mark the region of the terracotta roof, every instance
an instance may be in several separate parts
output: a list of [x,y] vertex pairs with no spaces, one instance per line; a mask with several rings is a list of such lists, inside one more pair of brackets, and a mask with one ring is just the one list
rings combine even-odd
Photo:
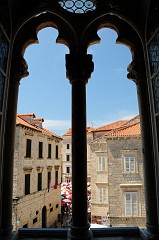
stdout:
[[39,127],[34,126],[23,119],[21,118],[19,114],[18,114],[16,118],[16,125],[22,125],[29,128],[34,129],[32,130],[41,131],[37,128]]
[[140,121],[140,119],[139,115],[136,116],[126,122],[123,126],[130,126],[134,124],[135,123],[141,122]]
[[55,137],[62,139],[61,137],[48,130],[44,128],[40,128],[44,133],[48,133],[47,134],[52,136]]
[[72,128],[68,128],[70,129],[64,134],[62,135],[65,136],[71,136],[72,134]]
[[124,126],[120,128],[112,130],[113,131],[110,131],[103,136],[132,136],[141,135],[140,122],[137,122],[130,126],[125,126],[124,128]]
[[98,128],[94,129],[94,132],[99,131],[109,131],[113,129],[119,128],[120,127],[129,121],[127,120],[121,120],[114,122],[103,126]]
[[[35,130],[44,134],[52,137],[56,137],[62,139],[61,137],[46,129],[42,127],[37,126],[30,123],[26,120],[25,121],[22,117],[21,119],[21,116],[36,116],[33,114],[17,114],[16,121],[16,125],[18,125],[16,126],[21,125],[25,127],[29,128],[33,130]],[[39,119],[42,120],[42,118]],[[33,118],[34,120],[34,117]]]
[[17,114],[17,116],[29,116],[35,118],[35,114],[33,113],[28,113],[26,114]]
[[[64,134],[62,135],[65,136],[71,136],[72,134],[72,128],[68,128],[70,129]],[[87,134],[91,133],[94,129],[95,128],[89,126],[85,129],[87,129]]]

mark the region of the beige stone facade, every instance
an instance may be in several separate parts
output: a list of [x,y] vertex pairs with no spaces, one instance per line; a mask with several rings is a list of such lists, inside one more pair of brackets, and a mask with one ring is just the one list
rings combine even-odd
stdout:
[[[62,161],[62,181],[65,182],[71,182],[72,180],[72,130],[70,129],[61,137],[63,138]],[[90,171],[91,167],[90,168],[91,163],[90,152],[90,147],[89,143],[93,140],[93,134],[92,132],[93,128],[89,127],[87,127],[87,170],[88,168],[87,177],[87,181],[90,182],[91,180],[91,175]]]
[[14,166],[13,201],[13,229],[16,230],[20,227],[52,227],[61,212],[61,172],[61,152],[62,138],[61,138],[50,132],[42,127],[42,123],[43,119],[37,119],[34,114],[29,114],[27,115],[18,115],[17,118],[15,141]]
[[139,126],[139,122],[133,120],[124,125],[116,130],[112,130],[108,133],[96,139],[90,144],[91,150],[91,221],[93,222],[115,227],[130,226],[136,226],[145,227],[145,207],[144,196],[143,173],[142,151],[140,130]]

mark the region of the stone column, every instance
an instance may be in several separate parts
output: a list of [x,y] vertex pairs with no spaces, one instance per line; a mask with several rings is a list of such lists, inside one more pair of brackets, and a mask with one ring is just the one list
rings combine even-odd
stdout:
[[4,153],[3,176],[3,188],[2,193],[3,191],[2,202],[3,206],[2,211],[2,231],[1,233],[3,237],[3,239],[11,239],[12,237],[12,202],[13,180],[13,173],[14,151],[15,131],[16,125],[17,103],[18,98],[19,82],[22,78],[28,75],[27,69],[27,65],[25,61],[22,56],[18,56],[18,57],[12,59],[12,65],[9,85],[8,98],[7,112],[6,117],[5,133],[5,137],[4,142],[5,142]]
[[69,79],[72,86],[72,222],[71,229],[69,233],[70,239],[89,239],[93,236],[89,228],[90,225],[88,221],[87,210],[87,151],[86,128],[86,84],[93,70],[94,65],[92,61],[92,55],[72,55],[66,54],[66,64],[67,78]]
[[145,77],[144,66],[143,68],[141,64],[138,68],[138,72],[136,69],[135,63],[133,61],[129,66],[128,70],[129,70],[128,78],[133,80],[136,84],[137,88],[138,102],[139,106],[140,118],[142,136],[143,156],[144,183],[145,196],[146,214],[146,226],[148,231],[148,235],[155,235],[159,236],[158,219],[157,206],[156,189],[155,166],[155,160],[153,143],[153,139],[151,121],[151,116],[149,100],[148,95],[148,89],[146,81],[146,75]]

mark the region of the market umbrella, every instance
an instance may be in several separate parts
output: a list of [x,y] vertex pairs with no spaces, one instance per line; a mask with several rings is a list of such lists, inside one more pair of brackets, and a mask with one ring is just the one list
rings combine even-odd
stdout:
[[60,202],[63,204],[67,203],[71,203],[71,200],[69,199],[64,199]]

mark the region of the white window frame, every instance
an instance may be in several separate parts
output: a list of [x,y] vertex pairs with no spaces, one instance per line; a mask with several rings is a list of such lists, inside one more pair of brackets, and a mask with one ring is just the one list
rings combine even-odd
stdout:
[[98,171],[105,171],[106,169],[106,159],[105,155],[99,155],[98,158]]
[[136,156],[134,155],[125,155],[123,156],[124,162],[124,172],[127,173],[135,173],[136,171]]
[[139,216],[139,195],[138,191],[126,191],[124,192],[124,196],[125,212],[125,216],[131,216],[129,217],[135,216]]
[[106,187],[98,187],[98,191],[99,195],[98,194],[99,198],[99,202],[102,203],[106,203],[106,191],[107,191]]

